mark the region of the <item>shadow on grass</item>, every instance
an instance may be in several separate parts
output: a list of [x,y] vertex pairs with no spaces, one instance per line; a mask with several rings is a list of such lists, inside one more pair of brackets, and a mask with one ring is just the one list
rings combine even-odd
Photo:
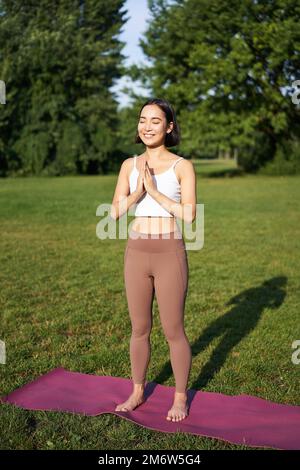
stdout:
[[204,173],[200,176],[205,177],[226,177],[243,176],[246,174],[244,170],[237,168],[228,168],[226,169],[225,169],[217,171],[211,171],[207,173]]
[[[197,390],[204,388],[225,363],[227,357],[234,347],[255,328],[261,316],[266,308],[272,309],[276,309],[280,307],[284,300],[286,295],[285,287],[288,279],[284,276],[278,276],[264,282],[259,286],[248,289],[233,297],[224,305],[233,307],[221,317],[216,319],[204,329],[199,337],[191,346],[192,352],[192,356],[195,357],[202,351],[217,337],[223,336],[220,342],[213,352],[208,363],[204,367],[197,378],[189,389],[189,403]],[[173,374],[170,361],[168,361],[159,374],[155,377],[154,382],[162,384],[169,376]]]

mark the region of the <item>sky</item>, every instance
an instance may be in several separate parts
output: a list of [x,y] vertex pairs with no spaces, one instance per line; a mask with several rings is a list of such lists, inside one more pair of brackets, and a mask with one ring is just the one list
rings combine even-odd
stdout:
[[[126,42],[122,50],[122,54],[127,57],[124,61],[125,67],[134,63],[138,65],[147,64],[147,60],[138,44],[139,39],[148,26],[147,20],[150,21],[150,12],[147,5],[147,0],[127,0],[124,5],[122,11],[128,10],[125,16],[128,19],[122,28],[119,37],[122,42]],[[130,99],[127,94],[121,93],[120,89],[125,86],[129,86],[142,95],[146,95],[146,91],[142,87],[137,85],[138,82],[134,83],[127,77],[124,76],[116,81],[116,84],[110,89],[114,92],[119,103],[119,107],[124,107],[130,103]]]

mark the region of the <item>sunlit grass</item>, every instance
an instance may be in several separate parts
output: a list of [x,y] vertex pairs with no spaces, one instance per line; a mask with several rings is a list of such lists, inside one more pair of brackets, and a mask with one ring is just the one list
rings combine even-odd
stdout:
[[[100,240],[96,235],[96,226],[100,219],[95,215],[98,204],[111,202],[117,176],[3,179],[0,183],[1,263],[1,317],[0,338],[6,342],[7,364],[0,364],[1,395],[6,394],[56,367],[60,367],[79,372],[130,378],[129,343],[131,329],[123,280],[123,257],[126,239]],[[292,342],[300,337],[299,327],[300,177],[237,176],[233,178],[206,178],[204,167],[199,166],[198,171],[198,203],[205,203],[205,239],[202,251],[188,251],[190,279],[185,314],[185,328],[194,353],[189,388],[235,395],[245,393],[281,403],[299,404],[299,366],[292,363]],[[185,434],[169,434],[149,430],[110,414],[94,417],[87,417],[65,413],[22,410],[11,405],[1,405],[1,448],[26,449],[238,449],[246,448],[215,439]],[[155,299],[152,337],[152,354],[147,380],[171,386],[175,384],[169,360],[168,345],[161,329],[157,304]]]

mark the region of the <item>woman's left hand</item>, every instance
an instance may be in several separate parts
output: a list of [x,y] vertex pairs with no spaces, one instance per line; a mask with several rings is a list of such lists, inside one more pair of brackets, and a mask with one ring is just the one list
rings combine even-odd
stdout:
[[151,196],[157,189],[152,178],[149,167],[147,162],[146,160],[145,165],[144,182],[144,186],[146,190],[150,195]]

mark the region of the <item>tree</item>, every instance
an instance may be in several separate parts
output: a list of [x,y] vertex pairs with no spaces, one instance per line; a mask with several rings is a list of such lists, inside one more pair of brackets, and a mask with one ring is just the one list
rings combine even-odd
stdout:
[[104,0],[41,0],[34,2],[19,0],[1,0],[0,5],[0,78],[6,82],[6,105],[0,107],[0,169],[1,173],[39,174],[44,172],[54,174],[74,173],[78,171],[87,173],[106,172],[110,155],[114,152],[116,131],[118,123],[117,114],[117,102],[110,88],[123,73],[121,49],[124,45],[117,37],[124,22],[124,16],[128,11],[120,11],[126,0],[112,0],[108,2]]
[[164,97],[174,105],[181,126],[183,139],[179,151],[196,156],[215,155],[221,150],[239,151],[239,163],[248,170],[255,170],[274,158],[277,149],[287,141],[299,135],[299,109],[291,102],[292,82],[299,77],[300,65],[300,4],[299,0],[220,0],[175,0],[171,2],[164,0],[150,0],[149,5],[153,18],[140,44],[151,65],[143,67],[131,67],[130,72],[133,79],[140,79],[144,85],[149,87],[153,96]]

